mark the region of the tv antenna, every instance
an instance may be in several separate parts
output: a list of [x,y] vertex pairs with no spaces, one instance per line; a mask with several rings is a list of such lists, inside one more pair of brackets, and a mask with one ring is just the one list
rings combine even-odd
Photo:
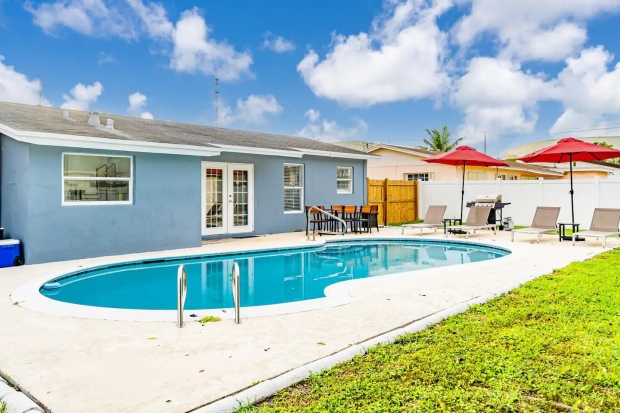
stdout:
[[[41,107],[42,105],[42,77],[40,73],[38,76],[39,95],[39,97],[38,106]],[[39,58],[41,55],[41,49],[39,46],[38,51]]]
[[215,126],[218,127],[218,103],[219,89],[218,91],[219,83],[219,78],[217,77],[215,77]]

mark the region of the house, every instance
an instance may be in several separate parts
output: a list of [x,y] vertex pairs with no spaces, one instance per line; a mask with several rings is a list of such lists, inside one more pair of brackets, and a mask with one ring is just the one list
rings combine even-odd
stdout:
[[[338,143],[345,147],[362,151],[375,155],[380,155],[380,157],[368,159],[368,177],[372,179],[417,180],[424,181],[435,180],[462,180],[462,167],[438,164],[430,164],[422,160],[436,154],[421,148],[397,145],[353,141]],[[497,179],[512,180],[535,180],[539,178],[550,179],[562,178],[565,173],[548,168],[510,161],[506,161],[510,167],[493,168],[470,166],[466,166],[466,180],[493,180]]]
[[[422,160],[436,153],[420,148],[407,146],[356,141],[338,143],[342,146],[380,156],[368,160],[368,178],[375,179],[411,180],[462,180],[462,167],[454,166],[427,163]],[[510,166],[495,168],[466,166],[466,180],[535,180],[540,178],[545,179],[569,179],[569,164],[526,164],[511,157],[502,159]],[[612,164],[605,162],[576,162],[573,168],[573,175],[575,179],[584,179],[597,177],[605,178],[616,173],[620,174],[620,165]],[[530,152],[524,152],[521,156]]]
[[[576,179],[591,179],[596,177],[605,179],[610,175],[620,174],[620,166],[617,159],[615,162],[574,162],[573,169],[573,177]],[[510,148],[503,152],[502,159],[506,161],[513,161],[520,157],[552,145],[556,144],[559,139],[553,140],[544,140],[532,142]],[[620,148],[620,137],[616,136],[603,136],[601,137],[579,137],[579,139],[591,143],[604,142],[615,148]],[[546,164],[542,163],[538,165],[560,171],[564,172],[564,179],[569,179],[569,163],[557,164]]]
[[374,157],[364,152],[300,137],[283,136],[113,115],[0,102],[1,172],[0,218],[6,238],[21,239],[27,264],[200,246],[203,238],[288,232],[305,229],[305,205],[365,204],[366,161]]

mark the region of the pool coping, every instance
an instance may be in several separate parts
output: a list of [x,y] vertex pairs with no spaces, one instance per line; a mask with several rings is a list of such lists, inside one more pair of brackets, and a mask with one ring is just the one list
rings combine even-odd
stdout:
[[[483,268],[500,263],[506,264],[524,258],[527,254],[522,251],[518,252],[484,241],[432,239],[422,237],[403,236],[373,237],[361,239],[317,240],[310,244],[306,242],[290,244],[282,247],[267,247],[236,251],[171,255],[164,258],[150,258],[128,260],[121,257],[110,257],[110,263],[89,266],[69,272],[65,271],[32,280],[16,288],[10,295],[12,301],[23,308],[48,314],[85,319],[146,322],[175,322],[177,317],[177,310],[153,310],[123,309],[89,306],[58,301],[43,295],[39,292],[40,287],[47,282],[99,269],[143,263],[190,260],[199,258],[270,252],[316,248],[329,244],[344,244],[348,243],[404,241],[428,244],[461,244],[465,246],[489,248],[509,252],[506,256],[486,261],[389,274],[375,277],[341,281],[324,288],[325,297],[293,302],[241,308],[241,318],[252,318],[287,314],[310,311],[341,306],[355,302],[349,291],[356,286],[365,286],[399,280],[404,278],[411,279],[418,277],[449,275],[464,269]],[[234,308],[220,308],[222,309],[185,310],[186,314],[191,314],[184,319],[189,322],[197,321],[206,316],[214,316],[223,319],[234,319]]]

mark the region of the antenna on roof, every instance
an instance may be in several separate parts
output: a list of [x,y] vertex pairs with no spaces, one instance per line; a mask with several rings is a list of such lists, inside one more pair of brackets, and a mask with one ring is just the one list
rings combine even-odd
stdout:
[[218,88],[219,84],[219,78],[215,77],[215,126],[218,127],[218,98],[219,92]]
[[[41,74],[39,74],[38,77],[39,95],[39,100],[38,105],[39,107],[42,106],[42,81]],[[41,49],[39,46],[38,50],[38,54],[41,55]]]

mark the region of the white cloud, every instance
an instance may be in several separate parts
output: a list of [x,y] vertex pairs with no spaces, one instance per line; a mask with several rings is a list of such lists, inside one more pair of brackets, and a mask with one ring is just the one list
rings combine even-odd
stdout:
[[331,121],[324,119],[320,121],[320,113],[314,109],[310,109],[304,114],[310,121],[297,134],[301,136],[326,142],[336,142],[348,140],[357,140],[366,135],[368,128],[367,123],[361,119],[357,119],[355,125],[348,127],[344,127],[340,125],[335,121]]
[[313,109],[309,109],[305,114],[304,116],[308,118],[311,121],[309,122],[314,122],[318,120],[320,117],[320,112],[317,110]]
[[616,64],[611,71],[607,68],[613,61],[613,56],[600,46],[592,48],[584,49],[578,57],[566,59],[566,66],[552,83],[553,87],[553,98],[562,102],[565,110],[550,130],[553,132],[600,127],[607,127],[613,118],[616,124],[620,121],[620,63]]
[[499,7],[496,0],[471,0],[471,12],[460,20],[452,30],[456,42],[463,46],[471,46],[480,35],[487,33],[496,35],[504,54],[521,61],[529,60],[560,61],[580,50],[587,38],[583,22],[602,13],[620,10],[620,2],[616,0],[573,0],[551,1],[529,0],[504,0]]
[[25,3],[25,9],[33,15],[34,24],[42,28],[45,33],[54,34],[59,27],[66,27],[80,33],[96,37],[117,36],[127,39],[132,39],[137,36],[130,18],[126,18],[121,11],[113,7],[108,7],[103,0],[59,0],[51,3],[43,3],[36,5],[29,1]]
[[168,39],[173,36],[174,30],[173,24],[168,20],[166,10],[161,4],[155,3],[150,3],[146,5],[140,0],[125,0],[128,4],[143,23],[149,36],[156,39]]
[[173,37],[174,47],[171,68],[178,72],[196,73],[201,72],[207,75],[215,75],[223,81],[235,81],[245,75],[251,75],[250,66],[253,61],[249,52],[238,52],[231,46],[225,43],[220,43],[208,38],[211,30],[206,24],[205,20],[198,13],[196,8],[182,13],[180,20],[177,22]]
[[253,76],[250,67],[254,61],[249,51],[239,51],[224,41],[220,42],[210,37],[211,30],[197,8],[184,11],[176,24],[169,20],[165,9],[161,4],[139,0],[110,1],[98,0],[57,0],[54,2],[42,3],[35,5],[31,2],[26,3],[25,7],[33,16],[34,23],[42,28],[45,33],[52,34],[60,27],[69,28],[79,33],[95,37],[116,36],[129,40],[137,38],[142,31],[150,38],[163,44],[166,49],[171,47],[170,66],[174,71],[194,74],[199,73],[218,76],[222,81],[235,81],[245,76]]
[[250,95],[246,100],[238,99],[234,109],[224,104],[220,104],[218,111],[218,126],[225,126],[234,123],[262,123],[266,121],[267,115],[277,115],[284,110],[273,95]]
[[85,111],[89,110],[90,104],[94,103],[103,92],[103,85],[97,81],[90,85],[86,85],[79,83],[70,90],[70,95],[64,94],[63,98],[66,102],[62,104],[61,108]]
[[[39,103],[39,83],[38,79],[30,79],[25,75],[16,71],[14,67],[3,64],[4,56],[0,55],[0,100],[3,101],[27,104],[35,105]],[[42,99],[43,106],[50,106],[50,104],[46,99]]]
[[147,105],[147,97],[139,92],[136,92],[128,96],[129,103],[129,107],[127,109],[128,112],[133,115],[145,119],[154,119],[153,115],[149,112],[142,112],[143,108]]
[[438,96],[448,88],[450,80],[445,70],[443,61],[446,50],[446,35],[437,26],[436,19],[453,4],[450,0],[435,0],[430,3],[425,0],[408,0],[399,4],[394,1],[387,1],[386,13],[374,20],[371,32],[348,36],[334,35],[332,49],[322,61],[316,51],[310,51],[298,65],[297,69],[306,83],[317,96],[333,99],[351,106],[369,106],[377,103]]
[[518,61],[559,61],[567,57],[572,55],[581,48],[587,39],[587,32],[585,28],[572,23],[562,23],[549,30],[526,32],[522,32],[518,35],[505,40],[505,47],[500,53],[500,55],[508,58],[512,58]]
[[273,37],[271,33],[267,32],[265,35],[265,39],[263,45],[264,48],[272,50],[278,53],[284,53],[296,50],[295,49],[295,46],[292,41],[288,40],[281,36],[277,36]]
[[550,95],[550,87],[541,76],[523,72],[519,65],[506,60],[494,58],[477,57],[471,60],[467,73],[456,82],[451,97],[452,103],[461,108],[465,114],[465,121],[460,127],[458,135],[470,138],[481,138],[485,132],[490,135],[494,135],[509,132],[529,133],[534,130],[538,117],[536,109],[539,100]]
[[116,59],[112,55],[102,52],[99,53],[98,65],[101,65],[109,63],[115,63],[116,61]]

